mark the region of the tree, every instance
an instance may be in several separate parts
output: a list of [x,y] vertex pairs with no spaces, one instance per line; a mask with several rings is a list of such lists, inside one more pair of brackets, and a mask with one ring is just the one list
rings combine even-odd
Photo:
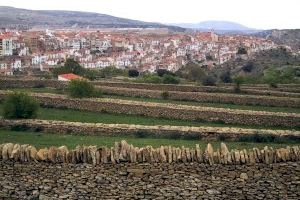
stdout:
[[128,74],[129,73],[125,70],[116,68],[117,67],[111,66],[107,66],[109,67],[106,67],[100,70],[100,76],[103,78],[108,78],[118,76],[127,76]]
[[220,75],[220,80],[224,83],[232,83],[232,80],[230,70],[228,70],[224,72]]
[[193,63],[190,63],[183,67],[178,71],[176,73],[179,77],[187,79],[191,81],[201,81],[206,75],[204,71],[200,66]]
[[249,61],[243,65],[242,69],[244,72],[248,72],[248,73],[252,71],[254,66],[253,67],[253,62]]
[[128,76],[131,77],[138,77],[140,73],[139,72],[139,71],[135,69],[131,69],[129,70],[128,71]]
[[214,77],[210,76],[207,76],[203,79],[202,84],[205,86],[215,86],[216,84],[216,79]]
[[71,73],[79,75],[84,75],[85,71],[85,69],[76,61],[74,59],[68,58],[65,62],[64,66],[63,66],[59,68],[54,69],[53,73],[56,75],[64,74],[69,73]]
[[166,74],[163,76],[163,83],[166,84],[178,84],[180,82],[179,78],[176,77],[172,75]]
[[171,72],[165,69],[158,69],[157,71],[157,75],[161,77],[162,77],[166,74],[173,75],[174,77],[174,73]]
[[99,97],[100,95],[98,91],[97,92],[93,85],[85,80],[81,80],[77,79],[71,81],[68,86],[68,90],[71,97],[77,98],[92,97]]
[[247,54],[247,50],[243,47],[239,47],[237,53],[238,54]]
[[38,102],[35,99],[28,95],[24,93],[14,92],[16,93],[9,94],[5,100],[4,102],[3,109],[3,117],[9,119],[19,119],[24,118],[22,119],[35,118],[37,115],[37,113],[39,106]]
[[242,83],[243,85],[244,81],[244,77],[240,76],[238,76],[234,78],[233,81],[236,85],[235,86],[234,90],[236,93],[240,93],[241,91],[240,87]]
[[165,91],[161,93],[161,95],[162,99],[166,100],[169,99],[170,94],[169,93],[168,91]]
[[214,59],[212,55],[206,55],[206,60],[209,61],[213,61]]

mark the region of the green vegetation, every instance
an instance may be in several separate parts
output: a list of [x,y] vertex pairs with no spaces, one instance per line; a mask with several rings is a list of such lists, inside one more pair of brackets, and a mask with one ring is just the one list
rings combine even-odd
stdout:
[[37,113],[39,106],[38,102],[33,98],[24,93],[15,92],[10,94],[9,94],[5,100],[3,106],[3,111],[2,113],[4,118],[11,119],[15,119],[24,118],[26,119],[31,118],[35,118],[37,115]]
[[163,82],[165,84],[178,84],[180,83],[180,79],[175,76],[168,74],[167,74],[163,75],[162,83]]
[[267,83],[272,87],[277,87],[277,84],[283,83],[283,84],[287,83],[291,83],[299,81],[300,75],[300,67],[295,67],[287,66],[281,69],[277,69],[273,67],[269,68],[270,69],[265,70],[264,76],[261,78],[263,79],[265,83]]
[[180,83],[180,79],[177,77],[173,75],[169,74],[164,74],[162,77],[156,74],[145,74],[142,76],[138,77],[135,81],[135,82],[146,83],[150,83],[161,84],[159,83],[168,84],[178,84]]
[[245,47],[239,47],[237,53],[237,54],[241,54],[239,55],[243,54],[247,54],[247,51]]
[[227,71],[222,72],[219,78],[221,79],[219,80],[223,83],[232,83],[231,73],[230,70],[225,70]]
[[57,75],[62,74],[71,73],[79,75],[83,75],[85,70],[81,65],[80,67],[80,64],[73,59],[67,59],[65,62],[64,66],[63,66],[59,68],[55,68],[53,71],[54,74]]
[[170,94],[169,93],[168,91],[165,91],[161,93],[161,95],[162,99],[166,100],[169,99]]
[[195,82],[201,82],[206,76],[207,75],[205,71],[200,65],[193,63],[189,63],[183,67],[176,72],[177,75],[181,78],[187,79],[187,80]]
[[234,92],[236,93],[240,93],[241,91],[240,87],[242,83],[243,85],[244,81],[244,77],[240,76],[236,76],[238,77],[234,77],[233,82],[235,83]]
[[212,72],[218,74],[220,78],[218,82],[225,82],[221,75],[228,71],[229,71],[231,76],[244,76],[245,83],[258,84],[268,84],[272,87],[274,87],[278,84],[300,83],[300,56],[294,54],[290,51],[282,47],[281,48],[271,49],[258,52],[249,59],[246,60],[242,59],[233,59],[225,63],[220,66],[217,66],[212,69]]
[[93,97],[100,97],[101,95],[100,91],[95,89],[95,87],[90,83],[85,80],[73,80],[69,83],[68,87],[69,95],[72,97],[76,98]]
[[88,69],[83,68],[78,62],[73,59],[70,59],[70,58],[66,60],[63,66],[56,68],[52,71],[53,75],[56,76],[61,75],[59,74],[71,73],[79,75],[84,77],[90,80],[94,80],[102,78],[109,78],[119,76],[128,76],[128,74],[127,70],[118,69],[113,66],[110,66],[103,69],[98,70]]
[[129,70],[128,71],[128,76],[131,77],[138,77],[140,73],[139,72],[139,71],[135,69],[131,69]]
[[216,86],[216,79],[212,76],[207,76],[203,79],[202,84],[202,85],[207,86]]
[[282,143],[295,142],[300,143],[300,137],[294,136],[284,137],[286,138],[281,137],[277,137],[273,135],[263,134],[255,133],[257,134],[241,136],[239,139],[240,142],[247,142],[264,143]]
[[120,76],[128,76],[128,72],[127,70],[119,69],[113,66],[109,66],[99,70],[98,74],[99,78],[108,78]]
[[[34,132],[20,132],[4,130],[2,129],[0,132],[0,143],[6,143],[8,142],[24,144],[29,144],[33,145],[38,148],[54,146],[60,146],[65,145],[70,148],[74,148],[78,145],[89,145],[106,146],[110,147],[114,145],[114,142],[118,141],[125,140],[129,143],[139,147],[150,145],[154,147],[165,146],[169,145],[179,147],[183,146],[188,147],[195,147],[195,144],[199,144],[203,151],[206,147],[208,142],[199,140],[191,140],[169,139],[140,138],[138,138],[127,136],[112,137],[100,136],[69,135],[54,134]],[[237,142],[231,142],[226,142],[227,146],[231,149],[246,149],[255,147],[260,148],[267,146],[277,148],[295,145],[299,145],[299,143],[259,143]],[[220,148],[220,142],[214,141],[210,143],[216,148]]]

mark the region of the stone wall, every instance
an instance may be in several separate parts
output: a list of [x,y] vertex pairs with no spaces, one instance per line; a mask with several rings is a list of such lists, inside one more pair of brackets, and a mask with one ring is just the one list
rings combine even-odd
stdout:
[[71,163],[73,164],[86,163],[95,165],[99,165],[103,163],[111,163],[113,164],[122,163],[192,163],[221,164],[226,165],[253,165],[257,163],[263,163],[268,164],[292,161],[296,162],[300,161],[300,150],[299,146],[295,146],[276,149],[267,146],[262,149],[255,148],[246,150],[246,149],[239,150],[233,149],[230,152],[225,143],[221,143],[220,148],[214,150],[212,145],[209,142],[205,150],[200,148],[200,147],[197,143],[194,148],[163,146],[156,148],[149,146],[139,148],[129,144],[124,140],[120,142],[115,142],[114,147],[78,146],[74,149],[70,150],[65,146],[36,149],[35,147],[27,144],[22,145],[10,143],[0,144],[0,160],[7,161],[30,162],[66,163]]
[[[259,105],[264,106],[285,107],[300,107],[300,98],[278,97],[263,96],[249,95],[227,94],[223,93],[214,93],[192,92],[188,92],[168,91],[169,99],[174,100],[179,100],[200,102],[217,103],[225,103],[241,105]],[[161,98],[162,92],[164,91],[158,90],[149,90],[141,89],[125,88],[111,87],[101,86],[100,89],[106,94],[127,96],[136,97],[157,98]]]
[[167,146],[154,149],[150,146],[143,148],[134,147],[123,141],[111,148],[91,146],[87,147],[81,146],[69,151],[66,146],[45,148],[38,150],[32,146],[7,143],[0,145],[1,152],[0,165],[0,198],[7,199],[298,199],[300,192],[300,167],[299,163],[300,157],[299,146],[276,149],[265,147],[264,149],[236,150],[229,151],[225,144],[221,144],[220,150],[214,151],[209,143],[205,151],[196,146],[195,149],[183,148],[175,148]]
[[135,125],[125,124],[115,124],[89,123],[43,120],[25,119],[27,120],[10,120],[0,119],[0,127],[10,129],[18,127],[24,130],[39,132],[43,132],[61,134],[79,134],[109,136],[124,136],[133,135],[137,136],[142,133],[144,136],[161,137],[171,138],[175,133],[177,137],[192,138],[196,139],[197,138],[213,140],[217,140],[222,137],[228,140],[237,140],[241,137],[257,134],[262,135],[271,135],[275,137],[289,137],[300,138],[300,132],[291,130],[275,130],[253,129],[247,129],[224,127],[200,127],[178,126],[157,125],[155,126]]
[[[77,99],[73,99],[63,95],[30,93],[31,95],[37,99],[42,105],[47,107],[64,108],[98,112],[118,113],[123,114],[139,115],[151,117],[186,120],[217,122],[232,124],[256,125],[273,126],[285,126],[296,127],[300,126],[300,114],[290,113],[280,113],[260,111],[255,111],[241,110],[218,108],[181,105],[172,104],[156,103],[132,101],[121,100],[100,98],[99,99],[93,98]],[[0,99],[4,99],[8,93],[0,90]]]
[[104,164],[92,167],[91,165],[61,164],[36,163],[0,162],[0,198],[5,199],[73,199],[146,199],[150,200],[155,199],[159,200],[172,199],[253,199],[285,199],[294,200],[299,199],[300,193],[299,187],[300,163],[287,163],[244,165],[215,165],[211,166],[206,164],[192,163],[177,163],[171,164],[165,163],[151,164],[147,163],[139,164],[131,164],[125,163],[116,165]]
[[105,164],[94,167],[87,165],[72,165],[37,163],[24,164],[9,162],[0,162],[0,198],[7,199],[149,199],[251,199],[282,199],[297,200],[300,194],[299,185],[299,163],[279,163],[270,165],[264,164],[259,164],[252,166],[243,165],[239,166],[229,165],[217,165],[211,166],[196,163],[192,164],[159,164],[155,165],[149,164],[123,164],[115,165]]
[[14,88],[39,88],[48,87],[62,89],[66,87],[68,83],[64,82],[55,80],[51,80],[45,79],[46,80],[32,79],[13,79],[1,78],[0,81],[0,87],[1,89]]

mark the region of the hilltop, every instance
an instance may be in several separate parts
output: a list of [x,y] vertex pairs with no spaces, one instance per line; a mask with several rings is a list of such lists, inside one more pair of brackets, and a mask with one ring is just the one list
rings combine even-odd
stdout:
[[70,11],[46,10],[30,10],[4,6],[0,6],[0,27],[5,27],[30,29],[35,27],[42,28],[83,28],[145,28],[167,28],[171,30],[178,31],[184,31],[185,29],[178,27],[173,26],[169,26],[158,23],[146,22],[116,17],[104,14],[88,12]]

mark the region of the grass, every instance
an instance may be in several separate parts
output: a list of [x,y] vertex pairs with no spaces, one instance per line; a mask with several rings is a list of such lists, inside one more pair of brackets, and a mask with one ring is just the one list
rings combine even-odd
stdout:
[[[184,126],[193,126],[200,127],[198,126],[221,127],[237,127],[242,128],[265,129],[273,129],[300,130],[300,128],[282,127],[269,127],[263,126],[227,124],[214,122],[204,122],[190,121],[170,119],[166,119],[133,115],[120,114],[102,113],[98,112],[82,111],[70,109],[41,108],[39,108],[37,119],[50,120],[55,120],[75,122],[97,123],[116,124],[125,124],[148,125],[161,125]],[[2,106],[0,103],[0,116],[2,112]]]
[[[114,145],[114,142],[118,141],[125,140],[129,143],[139,147],[150,145],[154,147],[169,145],[177,147],[185,146],[186,147],[195,147],[195,144],[199,144],[202,149],[206,148],[208,141],[194,140],[184,140],[166,139],[144,138],[137,138],[128,136],[124,137],[89,136],[71,135],[63,135],[46,133],[26,132],[19,132],[0,129],[0,143],[7,143],[7,142],[23,144],[29,144],[33,145],[38,148],[54,146],[60,146],[65,145],[69,148],[74,148],[78,145],[90,145],[105,146],[110,147]],[[255,147],[260,148],[267,146],[277,148],[295,145],[300,145],[299,143],[262,143],[240,142],[225,142],[230,149],[247,149]],[[215,149],[220,148],[220,142],[215,141],[211,142]]]
[[[167,103],[179,104],[184,105],[188,105],[206,107],[224,108],[235,109],[247,110],[260,111],[278,112],[295,113],[300,113],[300,108],[278,107],[273,107],[254,105],[256,106],[246,105],[240,105],[221,103],[206,103],[189,101],[169,100],[151,98],[137,97],[130,97],[111,95],[104,95],[102,96],[106,98],[119,99],[148,102]],[[62,94],[66,94],[66,91],[52,88],[19,88],[17,89],[11,89],[9,90],[16,91],[28,92],[43,93],[51,93]]]

